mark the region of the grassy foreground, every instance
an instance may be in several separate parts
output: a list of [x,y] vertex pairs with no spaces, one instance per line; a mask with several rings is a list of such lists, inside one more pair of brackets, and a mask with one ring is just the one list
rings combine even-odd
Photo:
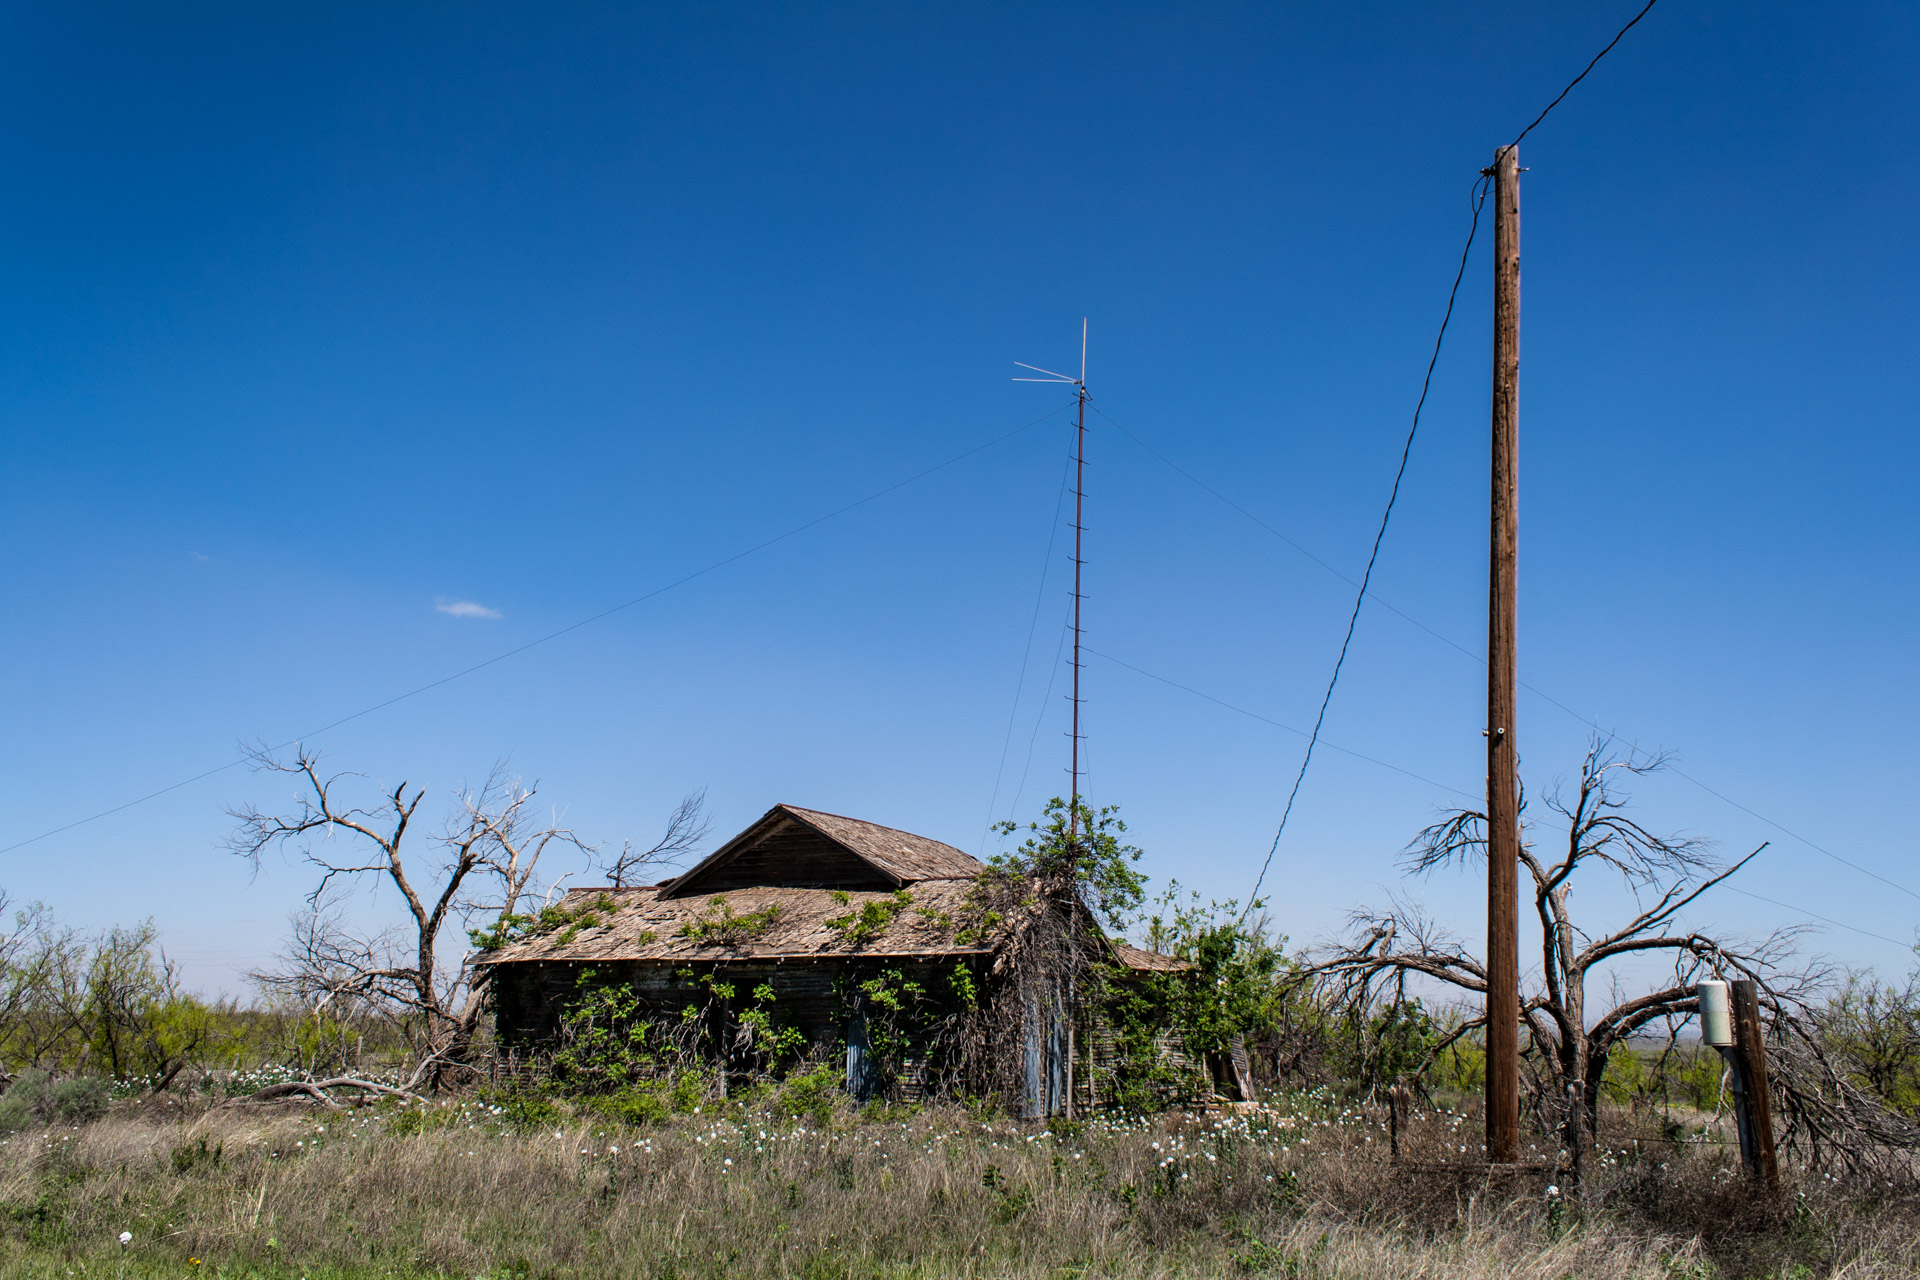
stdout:
[[1286,1113],[1057,1124],[1049,1131],[942,1109],[880,1117],[819,1108],[806,1117],[737,1109],[682,1116],[640,1129],[558,1111],[547,1103],[460,1103],[319,1113],[310,1108],[122,1111],[86,1125],[15,1133],[0,1143],[0,1274],[10,1277],[484,1277],[488,1278],[897,1277],[1416,1277],[1503,1280],[1920,1275],[1920,1205],[1890,1192],[1812,1182],[1793,1188],[1779,1213],[1755,1203],[1727,1164],[1725,1148],[1617,1140],[1587,1206],[1548,1197],[1546,1171],[1496,1184],[1456,1166],[1478,1150],[1475,1122],[1443,1113],[1418,1118],[1404,1165],[1391,1163],[1379,1119],[1306,1098]]

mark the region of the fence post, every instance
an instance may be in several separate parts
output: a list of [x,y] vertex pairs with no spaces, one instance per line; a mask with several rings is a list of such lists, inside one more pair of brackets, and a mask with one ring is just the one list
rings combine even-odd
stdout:
[[1764,1031],[1757,998],[1757,983],[1752,980],[1738,980],[1730,983],[1730,1000],[1744,1104],[1743,1151],[1750,1172],[1762,1180],[1770,1194],[1778,1196],[1780,1187],[1771,1109],[1770,1083]]

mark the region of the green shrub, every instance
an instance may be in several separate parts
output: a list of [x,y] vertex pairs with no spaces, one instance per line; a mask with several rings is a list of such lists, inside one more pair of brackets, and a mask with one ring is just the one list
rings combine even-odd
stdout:
[[489,928],[469,930],[469,940],[481,951],[494,951],[513,942],[556,934],[552,945],[557,947],[571,941],[581,930],[594,928],[603,923],[601,916],[619,912],[619,904],[604,891],[592,899],[570,907],[558,904],[548,905],[536,914],[505,914]]
[[796,1119],[810,1119],[818,1127],[825,1127],[831,1122],[836,1105],[844,1094],[844,1070],[829,1058],[807,1070],[790,1074],[780,1084],[772,1096],[771,1106],[777,1113]]
[[[863,903],[859,910],[826,920],[826,926],[837,933],[848,947],[858,947],[881,936],[890,928],[895,917],[914,901],[911,890],[900,889],[889,898],[871,899]],[[847,895],[840,893],[835,896],[842,902],[846,902]]]
[[663,1090],[653,1085],[639,1085],[615,1094],[591,1097],[583,1100],[582,1104],[588,1111],[612,1121],[634,1127],[640,1127],[660,1123],[673,1113]]
[[1443,1049],[1434,1059],[1429,1076],[1432,1086],[1464,1095],[1477,1094],[1484,1090],[1486,1064],[1484,1047],[1472,1037],[1462,1037]]
[[553,1128],[562,1118],[561,1110],[551,1101],[537,1094],[520,1092],[507,1095],[498,1099],[495,1104],[500,1107],[500,1119],[503,1124],[518,1132],[530,1132]]
[[425,1103],[409,1103],[404,1101],[392,1105],[388,1120],[389,1131],[397,1135],[410,1136],[452,1127],[462,1120],[464,1113],[461,1108]]
[[583,1097],[576,1104],[587,1111],[613,1121],[635,1127],[661,1123],[673,1115],[690,1113],[705,1103],[709,1095],[709,1081],[703,1073],[686,1069],[673,1076],[639,1081],[615,1092]]
[[736,948],[759,938],[771,929],[782,917],[782,907],[776,902],[757,912],[736,915],[723,896],[716,895],[701,916],[682,925],[678,934],[702,945]]
[[617,1094],[659,1073],[674,1055],[668,1035],[631,988],[601,983],[597,971],[588,967],[577,976],[577,992],[562,1014],[562,1046],[553,1054],[554,1081],[571,1094]]
[[95,1077],[81,1077],[57,1081],[44,1072],[31,1070],[22,1073],[0,1101],[0,1132],[12,1132],[38,1124],[79,1123],[97,1118],[108,1110],[111,1086],[108,1081]]

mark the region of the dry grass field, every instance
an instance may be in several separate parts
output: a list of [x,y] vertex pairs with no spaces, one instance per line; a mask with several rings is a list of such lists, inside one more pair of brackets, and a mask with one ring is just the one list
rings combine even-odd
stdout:
[[1441,1112],[1417,1118],[1402,1164],[1391,1161],[1380,1119],[1307,1098],[1286,1112],[1030,1126],[942,1109],[879,1115],[816,1107],[811,1113],[713,1108],[639,1128],[559,1111],[546,1102],[459,1102],[324,1112],[292,1103],[284,1109],[122,1109],[84,1126],[20,1131],[0,1144],[0,1273],[10,1277],[488,1277],[670,1278],[715,1277],[1279,1277],[1501,1280],[1920,1276],[1920,1204],[1887,1191],[1800,1180],[1777,1212],[1754,1200],[1717,1145],[1618,1140],[1585,1204],[1548,1196],[1546,1170],[1495,1183],[1462,1167],[1477,1148],[1475,1121]]

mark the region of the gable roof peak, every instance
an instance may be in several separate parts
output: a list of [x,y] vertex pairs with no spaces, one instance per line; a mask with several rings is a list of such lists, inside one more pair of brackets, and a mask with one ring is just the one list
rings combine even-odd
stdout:
[[985,865],[953,846],[905,831],[855,818],[781,803],[662,889],[667,895],[690,891],[696,880],[758,844],[788,822],[795,822],[821,835],[899,886],[925,880],[970,879],[985,871]]

